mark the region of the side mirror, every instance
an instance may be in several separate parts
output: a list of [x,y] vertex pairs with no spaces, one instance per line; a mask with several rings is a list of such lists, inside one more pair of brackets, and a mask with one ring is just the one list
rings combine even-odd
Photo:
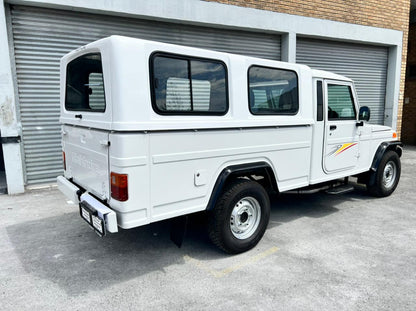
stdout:
[[369,121],[370,117],[370,108],[366,106],[361,106],[359,112],[359,121]]

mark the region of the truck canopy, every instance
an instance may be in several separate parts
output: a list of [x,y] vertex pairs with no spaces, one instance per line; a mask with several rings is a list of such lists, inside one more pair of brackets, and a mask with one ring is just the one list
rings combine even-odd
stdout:
[[[350,79],[324,71],[313,70],[305,65],[282,62],[189,47],[118,36],[111,36],[86,45],[64,56],[61,60],[61,123],[106,130],[125,131],[169,130],[182,129],[251,127],[282,125],[313,125],[312,78],[318,77],[349,81]],[[167,69],[162,69],[162,79],[156,79],[158,65],[162,66],[164,54],[177,59],[174,70],[179,70],[186,61],[181,59],[181,55],[190,55],[193,71],[205,66],[213,78],[208,79],[202,75],[192,74],[192,80],[185,76],[164,78]],[[275,81],[264,83],[261,78],[248,81],[248,72],[263,71],[276,68],[286,73]],[[190,84],[193,90],[192,99],[193,109],[203,111],[210,105],[214,113],[185,115],[189,108]],[[284,113],[272,115],[267,112],[267,92],[273,99],[272,105],[280,105]],[[184,114],[166,115],[159,108],[173,109],[175,106],[183,110]],[[153,98],[161,95],[151,87],[156,87],[163,82],[164,102],[159,103],[158,98]],[[248,109],[250,97],[255,100],[256,104]],[[212,60],[214,64],[209,69],[206,60]],[[215,100],[222,95],[228,102]],[[294,100],[303,105],[290,106]],[[281,100],[280,104],[273,100]],[[231,108],[230,102],[234,103]],[[224,85],[218,86],[220,82]]]

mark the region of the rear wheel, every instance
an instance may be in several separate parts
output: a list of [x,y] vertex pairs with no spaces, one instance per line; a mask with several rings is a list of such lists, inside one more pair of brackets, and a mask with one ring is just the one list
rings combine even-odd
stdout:
[[213,243],[226,252],[234,254],[246,251],[254,247],[261,239],[267,227],[270,215],[270,204],[268,195],[264,188],[258,183],[253,181],[242,179],[237,179],[225,189],[210,215],[209,230],[209,236]]
[[401,170],[401,166],[400,159],[397,153],[393,151],[387,151],[384,155],[376,171],[374,172],[375,176],[371,176],[370,179],[374,182],[368,182],[367,186],[369,193],[375,196],[379,197],[383,197],[391,195],[396,188],[398,184],[400,178]]

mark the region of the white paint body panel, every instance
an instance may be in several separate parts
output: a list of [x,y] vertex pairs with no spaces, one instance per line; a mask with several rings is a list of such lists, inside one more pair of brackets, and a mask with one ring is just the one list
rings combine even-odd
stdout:
[[[367,125],[356,127],[354,119],[344,126],[339,138],[325,139],[329,124],[327,120],[316,122],[316,79],[339,81],[352,85],[352,81],[344,77],[322,71],[312,70],[307,66],[241,56],[193,48],[115,36],[89,44],[67,55],[61,60],[61,121],[63,125],[63,145],[66,156],[66,177],[101,199],[116,213],[118,225],[123,228],[130,228],[177,216],[205,210],[217,179],[223,169],[231,165],[259,162],[267,162],[274,172],[279,191],[285,191],[368,171],[376,151],[381,142],[393,140],[391,128]],[[200,115],[185,116],[161,115],[154,112],[151,105],[149,69],[149,56],[157,51],[221,60],[227,66],[228,80],[229,110],[224,116]],[[299,110],[296,115],[252,115],[248,109],[247,70],[253,64],[262,66],[289,69],[298,74]],[[66,64],[80,55],[100,50],[102,56],[106,103],[105,113],[83,113],[82,119],[75,118],[76,112],[66,111],[64,107],[65,76]],[[128,175],[128,201],[121,202],[111,198],[109,180],[110,171]],[[325,152],[334,144],[346,143],[357,140],[357,147],[343,153],[343,157],[336,160],[347,164],[340,168],[330,159],[324,160]],[[109,147],[99,142],[109,140]]]
[[[359,135],[360,129],[356,126],[357,120],[328,120],[327,116],[325,116],[324,148],[323,161],[323,165],[324,171],[328,174],[332,174],[339,171],[354,170],[358,163],[360,141],[359,140]],[[328,84],[334,84],[347,86],[351,87],[351,90],[354,90],[352,82],[340,80],[342,76],[334,75],[330,79],[326,78],[324,85],[324,111],[327,111],[328,103],[328,95],[326,91]],[[347,144],[352,144],[344,152],[338,153],[335,152]],[[353,91],[354,102],[357,103],[357,96]],[[320,74],[322,76],[324,73],[320,71],[316,71],[316,74]],[[355,109],[358,112],[359,107],[356,105]],[[335,127],[332,130],[331,127]]]
[[64,125],[62,129],[63,138],[62,143],[66,158],[66,164],[65,177],[73,180],[76,184],[93,193],[101,199],[105,199],[109,197],[108,146],[103,143],[108,141],[109,132],[93,129]]

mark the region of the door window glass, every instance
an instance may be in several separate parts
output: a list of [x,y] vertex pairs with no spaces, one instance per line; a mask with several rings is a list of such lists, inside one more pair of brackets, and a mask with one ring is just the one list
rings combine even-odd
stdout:
[[328,120],[356,120],[356,113],[352,94],[350,86],[342,85],[328,84]]
[[323,121],[323,99],[323,92],[322,81],[317,81],[317,121]]

